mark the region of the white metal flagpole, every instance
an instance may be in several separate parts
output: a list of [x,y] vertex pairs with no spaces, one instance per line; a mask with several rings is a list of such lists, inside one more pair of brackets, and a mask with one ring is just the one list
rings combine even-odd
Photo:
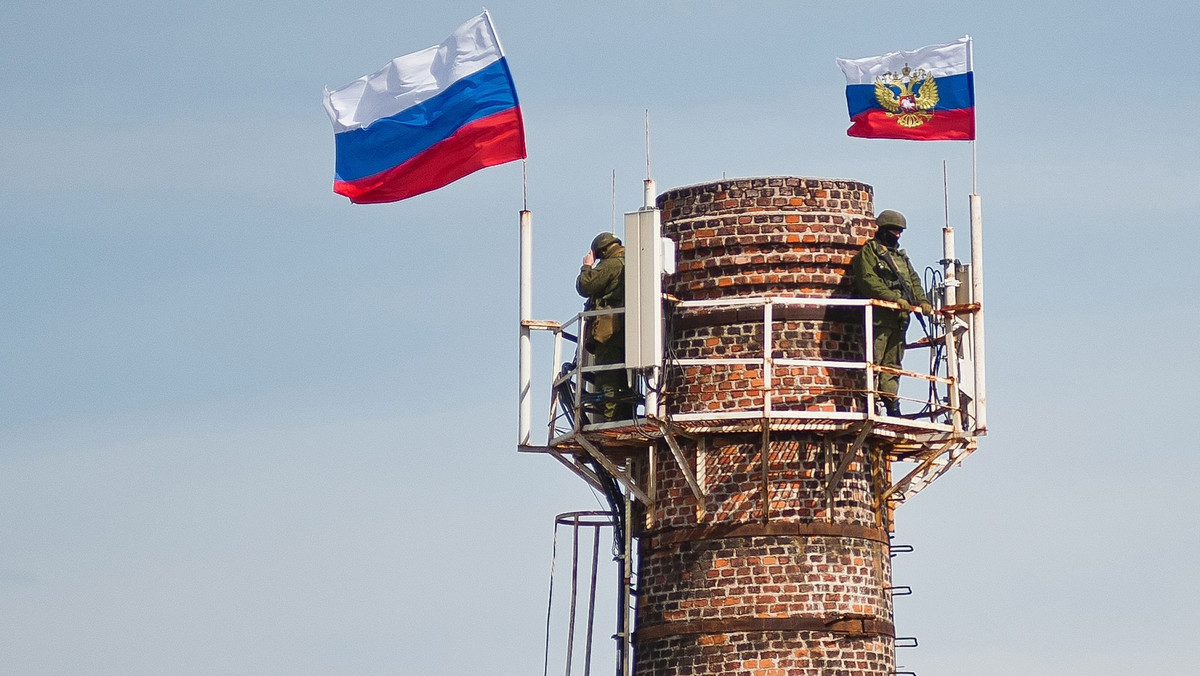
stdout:
[[983,264],[981,210],[981,196],[973,192],[970,197],[971,255],[971,275],[972,299],[978,306],[973,319],[975,412],[977,434],[981,435],[986,434],[987,423],[986,406],[984,307],[983,288]]
[[[978,306],[973,319],[972,333],[974,346],[975,427],[978,435],[986,434],[987,424],[985,365],[985,335],[984,312],[982,228],[981,215],[981,197],[978,193],[976,140],[972,139],[972,192],[969,198],[971,238],[971,279],[972,299]],[[968,46],[969,62],[973,70],[973,44],[968,35]]]
[[[530,446],[531,426],[531,363],[532,359],[531,336],[532,304],[532,215],[527,206],[527,196],[523,200],[523,208],[520,212],[519,235],[519,318],[520,322],[519,341],[519,419],[518,442],[520,446]],[[525,161],[522,165],[523,181],[523,192],[527,191],[525,175]]]

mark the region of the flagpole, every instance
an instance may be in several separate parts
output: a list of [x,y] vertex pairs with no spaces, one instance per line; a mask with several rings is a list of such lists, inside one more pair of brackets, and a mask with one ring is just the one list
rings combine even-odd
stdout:
[[978,193],[977,184],[977,161],[976,140],[972,139],[971,142],[972,168],[972,194]]
[[490,33],[494,41],[501,56],[504,56],[504,51],[495,28],[489,11],[485,7],[483,10],[483,14]]
[[973,319],[974,367],[975,425],[976,433],[980,435],[986,434],[987,421],[986,406],[985,357],[983,277],[982,229],[981,216],[981,196],[973,192],[969,197],[971,236],[971,278],[972,300],[977,306]]
[[532,406],[531,391],[532,368],[531,326],[532,318],[532,213],[527,209],[521,209],[519,217],[519,237],[520,241],[519,254],[519,315],[520,319],[519,340],[519,417],[518,446],[528,446],[531,442]]
[[[981,197],[978,191],[977,151],[976,141],[973,137],[971,141],[972,161],[972,192],[969,198],[971,237],[971,280],[972,300],[978,307],[972,320],[972,336],[974,351],[973,357],[975,409],[975,428],[977,436],[986,434],[987,424],[985,363],[985,339],[982,232]],[[973,73],[973,42],[968,34],[967,39],[968,63]]]

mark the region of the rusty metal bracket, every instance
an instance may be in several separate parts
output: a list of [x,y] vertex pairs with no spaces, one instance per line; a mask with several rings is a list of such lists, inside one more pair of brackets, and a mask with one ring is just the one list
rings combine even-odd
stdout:
[[770,441],[770,426],[765,419],[762,427],[761,456],[761,522],[765,524],[770,522],[769,467]]
[[695,473],[683,453],[670,429],[660,422],[660,428],[664,438],[695,497],[698,504],[698,517],[702,519],[705,511],[704,507],[706,495],[699,483]]
[[938,312],[945,315],[964,314],[970,314],[979,311],[981,307],[980,303],[975,302],[941,307]]
[[882,494],[879,499],[879,505],[883,505],[888,500],[898,494],[897,501],[902,502],[910,498],[961,461],[974,450],[971,440],[961,437],[951,437],[934,450],[923,455],[916,468]]
[[827,480],[825,486],[825,492],[828,517],[832,518],[834,500],[833,495],[837,486],[842,480],[851,463],[862,447],[874,427],[874,421],[868,420],[862,423],[853,442],[842,456],[836,469]]
[[581,435],[574,438],[583,449],[631,493],[635,495],[645,506],[649,507],[653,506],[653,501],[636,483],[628,474],[609,459],[593,444]]

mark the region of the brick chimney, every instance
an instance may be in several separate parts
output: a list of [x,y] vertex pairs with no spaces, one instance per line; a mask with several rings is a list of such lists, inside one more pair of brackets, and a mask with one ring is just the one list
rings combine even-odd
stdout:
[[[841,426],[723,423],[719,414],[763,408],[763,309],[724,308],[676,310],[668,323],[668,351],[675,359],[746,355],[745,364],[675,367],[666,374],[670,415],[712,413],[710,428],[678,437],[678,446],[705,494],[698,500],[674,457],[662,451],[641,472],[639,484],[652,487],[653,506],[638,534],[639,576],[634,647],[637,676],[796,675],[891,675],[895,670],[888,511],[879,498],[891,481],[884,452]],[[785,177],[725,180],[670,190],[659,197],[664,235],[677,242],[677,272],[667,280],[664,291],[682,300],[711,300],[755,296],[835,298],[850,296],[846,274],[852,255],[873,233],[872,187],[850,180]],[[773,318],[770,352],[775,359],[862,360],[864,334],[860,309],[780,306]],[[790,366],[773,370],[771,407],[775,410],[861,411],[862,371],[811,366]]]

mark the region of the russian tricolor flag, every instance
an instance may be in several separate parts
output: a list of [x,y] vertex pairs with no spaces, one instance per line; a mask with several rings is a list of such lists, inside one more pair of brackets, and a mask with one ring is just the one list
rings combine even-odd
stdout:
[[486,12],[462,25],[442,44],[396,58],[380,70],[337,89],[325,91],[324,103],[335,130],[336,168],[334,191],[357,203],[393,202],[436,189],[483,168],[527,157],[521,113],[513,81],[490,18]]
[[846,95],[852,125],[847,130],[848,136],[916,140],[975,140],[974,93],[970,37],[965,37],[951,43],[927,46],[916,50],[856,59],[836,59],[847,80]]

